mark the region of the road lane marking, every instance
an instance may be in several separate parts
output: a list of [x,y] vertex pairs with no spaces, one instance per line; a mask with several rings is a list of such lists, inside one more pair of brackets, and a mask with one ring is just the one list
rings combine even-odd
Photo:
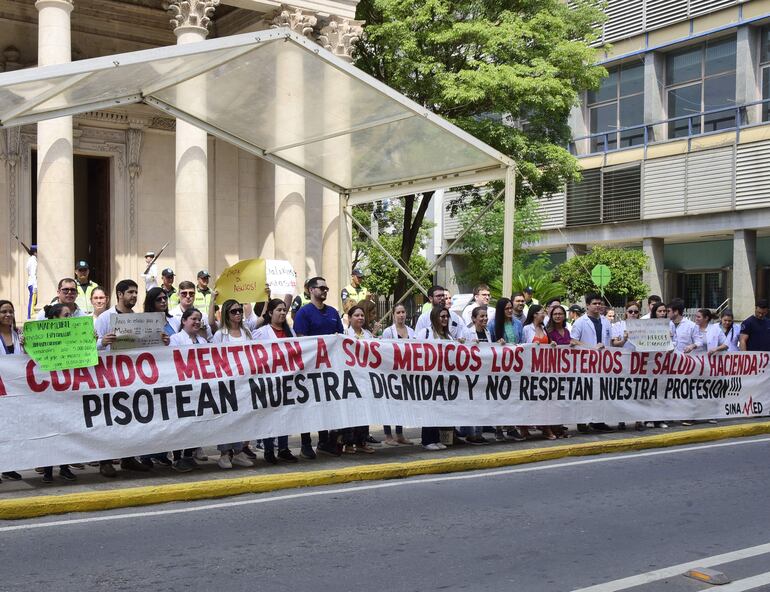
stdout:
[[743,579],[735,581],[731,583],[714,587],[704,588],[701,592],[708,590],[717,590],[720,592],[743,592],[756,589],[765,585],[770,584],[770,572],[765,572],[767,573],[760,574]]
[[[711,567],[770,553],[770,543],[759,545],[695,560],[608,582],[574,590],[571,592],[616,592],[668,578],[681,575],[691,569],[699,567]],[[721,592],[739,592],[753,589],[749,587],[741,587],[731,588],[730,586],[760,577],[766,578],[754,587],[770,582],[770,573],[716,587],[711,586],[702,590],[717,590]]]
[[444,476],[416,479],[406,479],[365,485],[351,486],[327,490],[311,490],[295,493],[241,500],[212,503],[180,508],[171,507],[160,510],[115,514],[74,519],[27,523],[10,526],[0,527],[0,533],[31,529],[73,525],[88,523],[168,515],[219,509],[229,509],[237,506],[270,503],[309,497],[344,494],[370,490],[473,479],[523,473],[537,472],[569,467],[612,462],[617,462],[655,456],[670,455],[719,448],[770,442],[770,437],[723,442],[611,456],[604,456],[559,463],[532,465],[517,468],[448,475]]

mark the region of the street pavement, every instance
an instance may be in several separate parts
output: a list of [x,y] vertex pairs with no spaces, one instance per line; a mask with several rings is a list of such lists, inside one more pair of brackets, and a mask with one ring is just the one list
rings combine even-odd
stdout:
[[[494,442],[484,446],[460,445],[439,452],[425,451],[420,445],[420,429],[408,428],[404,432],[416,444],[411,446],[378,446],[374,454],[343,455],[337,458],[321,455],[315,460],[300,459],[298,463],[271,465],[262,460],[262,451],[254,449],[258,456],[253,467],[222,470],[215,464],[219,454],[214,446],[204,447],[210,460],[199,463],[201,469],[182,475],[169,468],[158,466],[148,473],[141,473],[122,471],[116,465],[117,477],[110,479],[100,476],[98,468],[88,466],[83,470],[72,470],[77,476],[77,482],[67,482],[58,477],[58,468],[54,468],[54,482],[50,484],[42,483],[42,475],[32,470],[21,471],[23,478],[20,482],[3,478],[0,484],[0,500],[15,499],[31,496],[94,492],[143,486],[154,486],[178,483],[194,483],[199,481],[251,476],[269,475],[343,468],[367,464],[404,462],[501,452],[616,440],[735,425],[766,421],[762,418],[720,421],[717,427],[703,422],[689,428],[675,425],[668,429],[651,429],[637,433],[629,423],[629,429],[608,434],[578,434],[574,425],[570,427],[571,438],[549,441],[537,436],[525,442]],[[299,436],[290,438],[290,446],[294,454],[299,456]],[[380,439],[384,439],[381,427],[372,425],[372,433]],[[494,434],[484,434],[488,438],[494,440]]]
[[[241,496],[217,501],[167,504],[143,508],[0,523],[0,590],[155,591],[197,592],[331,590],[338,592],[464,590],[559,592],[588,588],[590,592],[629,590],[633,592],[693,592],[713,588],[675,573],[661,577],[648,573],[699,560],[726,573],[735,583],[713,589],[721,591],[770,590],[770,513],[767,502],[770,479],[770,437],[757,437],[633,453],[569,459],[487,471]],[[713,556],[731,552],[726,564]]]

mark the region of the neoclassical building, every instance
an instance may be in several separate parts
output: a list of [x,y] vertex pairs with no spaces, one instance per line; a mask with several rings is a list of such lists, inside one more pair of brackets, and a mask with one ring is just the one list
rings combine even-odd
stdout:
[[[109,288],[125,276],[139,280],[144,268],[144,253],[171,242],[159,261],[159,268],[174,267],[177,281],[194,278],[198,269],[209,269],[214,276],[228,265],[245,258],[289,259],[301,280],[314,275],[326,275],[336,296],[340,256],[338,240],[339,195],[314,181],[252,155],[185,122],[170,118],[145,105],[129,105],[0,130],[0,241],[0,297],[11,299],[20,311],[25,309],[27,254],[14,237],[39,247],[39,301],[46,302],[53,297],[57,279],[72,274],[76,259],[89,260],[93,279]],[[3,0],[0,4],[0,70],[7,71],[226,36],[283,26],[320,44],[339,57],[350,60],[352,45],[361,33],[361,23],[353,19],[357,0],[308,0],[289,6],[270,0],[42,0]],[[298,76],[289,65],[279,78]]]

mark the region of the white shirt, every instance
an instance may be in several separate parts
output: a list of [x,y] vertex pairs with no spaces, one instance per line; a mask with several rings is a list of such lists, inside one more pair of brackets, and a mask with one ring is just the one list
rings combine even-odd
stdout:
[[[401,339],[398,333],[394,324],[388,327],[384,330],[382,335],[382,339],[389,340],[394,340]],[[416,338],[416,332],[410,327],[406,326],[407,334],[408,334],[407,338],[412,339]]]
[[[76,305],[74,312],[71,313],[70,317],[82,317],[89,316]],[[36,320],[46,320],[44,306],[38,313]],[[52,305],[58,302],[53,302]]]
[[5,349],[4,344],[0,343],[0,356],[5,355],[15,355],[24,354],[17,331],[13,330],[11,331],[12,337],[12,345],[14,349],[13,353],[6,353]]
[[[201,311],[201,325],[203,329],[205,329],[206,336],[206,340],[209,341],[213,338],[213,333],[208,321],[208,311]],[[181,319],[184,311],[181,309],[181,305],[178,305],[168,311],[171,316],[175,319],[181,324]]]
[[[471,343],[478,343],[482,342],[479,337],[476,331],[475,327],[471,326],[466,328],[463,335],[464,341],[466,344]],[[485,328],[484,330],[485,334],[484,342],[492,343],[491,336],[489,330]]]
[[35,291],[37,288],[37,258],[35,255],[31,255],[27,261],[26,266],[26,272],[28,277],[27,286],[32,287]]
[[676,351],[682,353],[687,346],[695,344],[697,349],[703,348],[703,344],[700,331],[697,325],[692,321],[686,318],[682,318],[679,324],[675,325],[673,321],[670,321],[670,325],[674,347]]
[[158,286],[157,277],[158,274],[157,269],[157,264],[153,263],[146,274],[141,274],[145,281],[146,291]]
[[707,344],[708,350],[712,350],[719,346],[726,344],[728,348],[726,352],[735,352],[740,351],[739,343],[740,327],[734,323],[726,334],[720,323],[709,325],[707,336]]
[[[454,339],[458,339],[462,337],[465,326],[463,319],[453,311],[450,310],[449,329],[450,336]],[[423,339],[424,330],[431,328],[430,314],[430,310],[421,314],[415,326],[415,332],[419,338]]]
[[170,337],[170,346],[176,346],[202,344],[208,343],[203,337],[195,334],[195,340],[188,335],[185,331],[181,331],[176,333]]
[[[437,338],[434,334],[432,327],[427,327],[416,332],[416,338],[418,339],[427,340],[446,341],[446,339]],[[454,341],[455,339],[450,332],[450,337],[449,341]]]
[[211,341],[213,343],[244,343],[252,340],[252,337],[246,329],[242,328],[240,337],[234,337],[231,333],[220,330],[215,333]]
[[[265,324],[257,329],[253,334],[253,340],[269,340],[280,339],[275,333],[275,332],[270,324]],[[288,329],[287,337],[294,337],[293,331],[290,329]]]
[[[599,343],[594,324],[590,317],[586,313],[575,321],[570,331],[572,339],[578,340],[587,346],[593,347]],[[601,323],[601,334],[602,332],[601,343],[606,347],[611,347],[612,327],[608,319],[600,315],[599,319]]]
[[[535,328],[534,324],[530,324],[523,327],[522,339],[523,339],[522,343],[524,344],[533,343],[536,335]],[[545,331],[545,325],[542,326],[544,333]]]
[[[472,313],[474,309],[480,306],[484,306],[477,304],[475,301],[465,307],[462,313],[462,318],[464,322],[466,327],[470,327],[472,324]],[[495,311],[494,307],[487,306],[488,322],[494,321]]]
[[119,313],[114,305],[102,313],[94,320],[94,329],[97,335],[97,349],[109,351],[111,346],[102,344],[102,340],[103,336],[109,333],[110,318],[114,315],[121,314],[133,314],[133,310],[131,313]]
[[352,327],[347,327],[344,334],[351,337],[358,339],[373,339],[373,335],[367,329],[362,329],[361,335],[356,334]]
[[[623,339],[626,328],[626,322],[623,320],[620,321],[612,325],[612,339]],[[626,340],[626,341],[622,347],[625,349],[632,351],[636,349],[634,345],[630,340]]]

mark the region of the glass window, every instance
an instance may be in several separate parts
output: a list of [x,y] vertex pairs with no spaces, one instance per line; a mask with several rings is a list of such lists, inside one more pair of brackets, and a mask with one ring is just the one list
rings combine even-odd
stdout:
[[[736,124],[735,103],[736,71],[736,38],[732,36],[675,52],[667,56],[666,71],[668,110],[668,118],[687,117],[669,123],[669,137],[673,138],[734,128]],[[716,110],[721,112],[715,113],[707,113]]]
[[726,72],[734,72],[736,68],[736,42],[734,37],[726,40],[707,44],[705,54],[705,71],[704,73],[705,77]]
[[644,66],[642,62],[637,64],[631,64],[627,66],[624,65],[621,70],[620,85],[620,96],[625,96],[638,93],[643,93],[644,87]]
[[760,62],[763,67],[761,68],[762,84],[762,100],[764,101],[762,105],[762,121],[770,121],[770,27],[763,27],[761,34],[761,41]]
[[700,78],[702,74],[702,45],[698,47],[670,54],[667,58],[666,63],[666,79],[668,85],[674,85],[695,80]]
[[[620,127],[625,128],[636,126],[643,124],[644,114],[644,97],[641,93],[629,97],[625,97],[620,99],[619,115]],[[644,128],[638,128],[620,132],[620,147],[627,147],[644,144]]]
[[603,79],[599,89],[595,91],[589,91],[588,96],[588,103],[591,104],[617,99],[617,89],[618,69],[608,69],[608,76]]
[[592,138],[592,151],[603,151],[605,148],[604,143],[607,142],[607,150],[616,148],[617,112],[617,104],[613,102],[609,104],[592,108],[590,112],[591,135],[609,132],[606,136],[600,136]]
[[[668,93],[668,114],[669,118],[674,118],[696,114],[700,114],[701,96],[701,84],[695,84],[671,90]],[[669,127],[669,138],[686,137],[691,133],[695,134],[700,133],[700,116],[684,119],[680,119],[670,122]]]

